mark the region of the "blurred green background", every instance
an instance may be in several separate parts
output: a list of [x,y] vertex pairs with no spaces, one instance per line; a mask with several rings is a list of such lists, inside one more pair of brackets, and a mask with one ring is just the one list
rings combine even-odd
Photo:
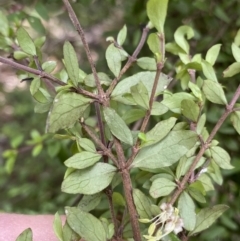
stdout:
[[[72,153],[73,147],[71,142],[64,140],[59,141],[44,133],[47,114],[34,114],[34,101],[29,92],[29,83],[20,83],[20,77],[16,77],[16,71],[9,67],[1,64],[0,69],[0,183],[0,210],[8,212],[29,213],[54,213],[66,206],[72,205],[76,200],[75,196],[61,193],[60,187],[65,170],[63,163]],[[223,1],[211,0],[171,0],[169,4],[168,15],[165,26],[166,38],[167,43],[173,41],[173,35],[178,26],[185,24],[192,26],[195,31],[195,37],[190,41],[192,54],[201,53],[204,57],[209,47],[220,42],[222,46],[215,68],[220,82],[225,88],[229,100],[239,83],[238,77],[223,79],[222,73],[234,60],[231,53],[231,44],[240,26],[240,1],[236,0]],[[105,50],[108,44],[105,40],[107,36],[115,36],[125,22],[128,28],[128,36],[124,47],[128,53],[132,54],[139,40],[142,26],[147,22],[145,7],[147,1],[141,0],[122,1],[118,0],[83,0],[71,2],[85,31],[98,70],[109,72],[106,67]],[[61,68],[62,48],[64,41],[68,40],[74,44],[79,55],[79,65],[85,72],[91,73],[80,41],[70,22],[61,0],[19,1],[8,1],[0,0],[1,13],[6,16],[12,29],[16,28],[22,24],[30,32],[31,36],[36,38],[46,35],[46,41],[42,53],[44,59],[58,61]],[[240,181],[240,152],[239,147],[240,139],[228,120],[220,130],[216,137],[219,141],[221,146],[227,150],[232,158],[232,163],[236,168],[230,171],[224,171],[224,182],[222,186],[216,185],[216,192],[210,192],[206,206],[217,204],[227,204],[231,208],[210,228],[195,240],[240,240],[240,195],[239,191]],[[219,106],[208,104],[207,127],[210,131],[223,111]],[[0,55],[6,57],[11,56],[16,46],[10,47],[0,35]],[[174,75],[174,67],[178,58],[167,53],[167,62],[164,73]],[[139,56],[150,56],[151,54],[146,45]],[[176,81],[172,89],[180,90],[180,84]],[[134,66],[128,73],[129,75],[135,71]],[[15,32],[9,34],[14,37]]]

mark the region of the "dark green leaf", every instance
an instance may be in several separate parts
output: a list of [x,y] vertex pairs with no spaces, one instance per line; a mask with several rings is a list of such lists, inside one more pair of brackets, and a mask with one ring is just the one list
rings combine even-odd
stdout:
[[123,142],[128,144],[131,145],[133,144],[133,137],[131,131],[122,119],[116,112],[114,109],[109,108],[105,107],[103,111],[104,117],[111,132],[116,137]]
[[180,217],[183,219],[184,227],[186,230],[191,231],[194,229],[196,222],[195,204],[194,203],[192,199],[188,194],[188,193],[184,191],[180,196],[178,202],[178,206]]
[[156,0],[149,0],[147,3],[147,15],[151,22],[158,31],[158,32],[163,34],[164,32],[164,25],[167,12],[168,2],[168,0],[160,0],[162,1]]
[[93,195],[84,195],[84,196],[81,200],[78,205],[78,209],[79,207],[82,211],[86,212],[89,212],[94,209],[95,209],[95,208],[100,202],[102,198],[102,193],[97,193]]
[[200,111],[200,107],[192,100],[186,100],[188,99],[181,101],[181,107],[182,113],[185,117],[194,122],[197,122]]
[[33,240],[32,237],[33,236],[31,228],[29,228],[25,230],[17,237],[16,241],[31,241]]
[[126,111],[122,117],[122,118],[126,124],[129,124],[138,120],[144,117],[146,113],[146,111],[141,109],[131,109],[131,111]]
[[240,71],[240,64],[239,62],[235,62],[229,66],[225,71],[224,69],[223,76],[224,78],[231,77],[239,73]]
[[202,67],[203,73],[206,78],[215,82],[218,82],[215,72],[211,64],[204,60],[202,60]]
[[217,146],[214,146],[210,147],[210,148],[213,160],[215,161],[220,168],[225,169],[230,169],[234,168],[230,163],[231,158],[230,157],[228,153],[222,148]]
[[228,206],[224,205],[217,205],[211,208],[210,207],[202,209],[197,215],[196,220],[196,225],[194,229],[194,230],[189,233],[189,236],[191,236],[196,233],[198,233],[206,229],[214,223],[217,218],[221,216],[223,212],[225,212],[228,208]]
[[36,11],[40,16],[42,18],[47,21],[49,20],[48,14],[48,10],[47,9],[43,3],[37,2],[35,6]]
[[90,195],[100,192],[110,184],[114,175],[115,175],[116,169],[115,167],[109,164],[105,163],[98,163],[88,168],[82,170],[78,170],[73,172],[65,178],[62,184],[62,191],[68,193],[74,194],[79,193],[83,194]]
[[188,192],[191,196],[192,197],[197,201],[201,203],[206,203],[206,200],[204,196],[206,195],[206,193],[203,186],[201,182],[197,181],[195,182],[190,185],[189,186],[187,190]]
[[90,241],[107,241],[106,233],[104,228],[100,220],[95,217],[91,214],[83,211],[77,208],[66,207],[66,211],[67,221],[71,228],[77,233],[85,240]]
[[133,197],[134,201],[137,211],[137,212],[141,219],[142,218],[146,218],[150,219],[152,218],[151,209],[151,202],[149,198],[143,193],[138,189],[133,189]]
[[134,160],[132,165],[133,167],[146,168],[152,169],[164,167],[169,166],[176,162],[192,148],[195,144],[198,139],[196,133],[186,130],[181,130],[179,131],[172,131],[161,141],[153,145],[146,147],[142,148]]
[[230,119],[233,125],[233,126],[240,136],[240,113],[239,111],[235,111],[230,115]]
[[117,206],[121,206],[125,207],[126,205],[126,203],[123,196],[122,197],[121,193],[117,192],[113,192],[112,198],[113,202],[113,204]]
[[80,95],[72,92],[67,93],[65,92],[61,92],[55,97],[51,111],[48,116],[46,131],[49,132],[54,133],[58,131],[59,129],[70,128],[79,120],[79,118],[83,116],[83,114],[91,100]]
[[36,31],[41,35],[45,35],[45,29],[42,23],[39,18],[37,18],[33,16],[28,16],[28,18],[27,19],[32,28]]
[[170,118],[162,121],[155,125],[151,130],[146,133],[146,143],[143,144],[142,147],[148,146],[156,143],[160,141],[167,136],[167,135],[176,123],[177,119],[173,117]]
[[54,217],[53,227],[55,235],[56,235],[59,240],[59,241],[63,241],[63,234],[62,225],[62,221],[60,215],[57,213],[59,212],[57,212]]
[[169,195],[177,186],[176,184],[168,179],[164,178],[158,178],[154,180],[151,186],[149,191],[150,195],[154,198],[156,198]]
[[205,80],[203,86],[203,91],[206,96],[207,99],[212,102],[218,104],[226,105],[227,103],[227,101],[222,87],[219,83],[209,80]]
[[207,51],[206,57],[206,61],[212,65],[212,66],[214,65],[219,54],[220,48],[221,48],[221,44],[217,44],[213,46]]
[[102,156],[100,154],[84,151],[81,152],[76,154],[67,159],[64,163],[67,167],[71,167],[77,169],[83,169],[85,168],[93,165],[100,160]]
[[73,84],[76,88],[78,86],[79,78],[79,69],[77,56],[73,47],[70,42],[68,42],[68,41],[64,43],[63,52],[64,57],[64,61],[66,68],[68,74],[73,83]]
[[20,46],[22,50],[28,54],[32,55],[32,56],[36,55],[36,48],[33,41],[26,30],[22,27],[18,29],[17,34],[17,39]]
[[174,38],[177,44],[184,50],[186,54],[189,54],[189,44],[185,38],[185,35],[188,40],[192,38],[194,36],[194,32],[192,28],[190,26],[184,25],[179,27],[174,34]]
[[137,61],[137,65],[143,69],[146,70],[151,70],[149,71],[156,70],[156,60],[154,58],[146,57],[141,57],[143,58],[139,58]]
[[117,38],[117,42],[120,46],[123,45],[124,41],[125,42],[127,34],[127,28],[125,24],[118,34]]
[[131,93],[133,98],[137,105],[141,106],[142,107],[147,110],[149,107],[149,98],[148,91],[144,84],[140,81],[137,85],[131,87]]

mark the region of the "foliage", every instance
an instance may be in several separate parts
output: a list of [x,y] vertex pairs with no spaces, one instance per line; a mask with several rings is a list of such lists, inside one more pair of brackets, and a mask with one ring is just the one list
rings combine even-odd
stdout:
[[[175,27],[175,32],[167,30],[172,23],[167,24],[167,9],[174,5],[187,6],[188,15],[191,8],[184,1],[148,0],[145,13],[148,19],[136,48],[132,51],[129,41],[131,34],[126,24],[115,37],[107,37],[109,44],[105,53],[106,67],[98,68],[102,72],[97,72],[83,29],[69,2],[64,0],[65,7],[75,28],[81,39],[90,67],[86,70],[79,68],[78,57],[75,46],[68,41],[63,44],[63,68],[55,70],[57,63],[46,60],[43,47],[46,37],[34,37],[22,26],[18,15],[6,18],[2,11],[0,16],[3,23],[0,29],[3,51],[9,53],[13,46],[14,61],[0,56],[0,62],[10,65],[29,75],[22,76],[23,81],[30,81],[30,92],[35,101],[35,113],[48,113],[46,124],[46,134],[40,135],[38,131],[31,131],[31,140],[27,142],[31,146],[33,158],[39,155],[46,144],[53,158],[72,145],[72,152],[66,151],[63,161],[67,168],[62,183],[62,192],[81,195],[77,207],[66,207],[67,223],[62,227],[57,213],[55,216],[54,229],[59,240],[67,241],[81,237],[88,241],[101,240],[178,240],[214,240],[214,233],[203,232],[221,216],[221,226],[215,226],[215,230],[221,229],[222,235],[230,240],[231,234],[227,229],[236,230],[236,225],[231,219],[234,215],[234,210],[227,210],[230,204],[225,196],[221,197],[218,186],[239,168],[234,169],[237,158],[237,150],[224,140],[221,134],[240,133],[239,120],[239,104],[236,103],[240,94],[240,87],[234,86],[222,87],[219,71],[225,79],[239,74],[239,60],[240,32],[235,31],[235,37],[230,48],[235,61],[228,60],[218,68],[218,58],[221,62],[221,45],[210,39],[210,47],[205,54],[202,48],[206,41],[199,31],[185,21],[184,25]],[[21,135],[12,137],[11,148],[4,151],[5,168],[8,173],[12,173],[23,139]],[[39,34],[44,34],[45,30],[39,18],[22,13],[28,20],[32,28],[36,27]],[[224,11],[225,3],[221,6],[217,6],[214,15],[228,24],[232,22]],[[48,13],[43,4],[37,4],[36,10],[42,19],[48,19]],[[31,240],[31,230],[26,230],[17,240]],[[207,11],[205,1],[194,1],[194,7]],[[213,193],[219,196],[217,200],[210,199]],[[229,153],[236,154],[232,162]],[[232,124],[226,121],[229,116]],[[235,3],[231,0],[228,7]],[[219,168],[224,169],[222,174]]]

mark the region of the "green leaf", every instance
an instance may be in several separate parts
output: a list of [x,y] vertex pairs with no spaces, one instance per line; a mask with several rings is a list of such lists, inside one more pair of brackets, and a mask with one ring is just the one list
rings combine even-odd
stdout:
[[186,54],[189,54],[189,44],[185,38],[185,35],[188,40],[192,38],[194,36],[194,32],[193,30],[190,26],[184,25],[182,26],[181,26],[175,31],[174,36],[175,42],[184,50]]
[[239,111],[235,111],[230,115],[230,119],[233,125],[233,126],[240,136],[240,113]]
[[231,47],[233,56],[237,62],[240,62],[240,48],[234,43],[232,43]]
[[[148,94],[150,97],[152,89],[156,72],[145,71],[144,72],[140,72],[124,79],[119,82],[113,91],[111,96],[113,100],[120,101],[122,101],[123,97],[122,96],[127,93],[130,93],[130,88],[135,85],[139,83],[141,80],[143,84],[144,84],[148,91]],[[156,92],[156,96],[163,92],[167,87],[172,80],[173,79],[164,74],[161,74],[159,78],[159,79]]]
[[37,55],[36,54],[36,48],[33,41],[26,30],[24,28],[20,27],[17,32],[17,39],[20,46],[22,50],[28,54],[32,55],[33,56]]
[[239,62],[235,62],[229,66],[225,71],[224,69],[223,76],[224,78],[231,77],[239,73],[240,71],[240,64]]
[[121,46],[122,46],[126,39],[127,33],[127,28],[125,24],[118,34],[117,39],[117,43]]
[[83,211],[85,212],[89,212],[97,207],[101,200],[103,195],[101,194],[103,193],[97,193],[93,195],[84,195],[80,202],[79,201],[78,208],[79,208]]
[[198,181],[200,181],[203,186],[205,191],[207,192],[210,191],[215,190],[214,186],[213,186],[211,178],[206,174],[204,173],[203,175],[202,173],[198,179]]
[[165,49],[166,51],[171,53],[175,55],[179,55],[179,53],[185,53],[185,51],[178,45],[174,42],[169,42],[171,43],[167,43],[165,46]]
[[27,19],[32,28],[33,29],[39,33],[41,35],[46,35],[44,26],[43,25],[39,18],[33,16],[27,15],[28,16]]
[[[149,47],[149,48],[153,54],[161,54],[161,52],[160,45],[161,47],[159,35],[156,33],[151,33],[148,38],[147,43]],[[156,65],[156,60],[155,62],[155,67]]]
[[55,61],[46,61],[48,62],[44,62],[42,65],[42,68],[45,72],[50,73],[56,68],[57,64],[57,62]]
[[7,14],[4,14],[1,10],[0,12],[0,23],[1,21],[0,28],[0,33],[4,36],[8,36],[9,34],[9,28],[8,21],[6,15]]
[[56,132],[60,129],[69,128],[73,127],[76,122],[82,117],[91,100],[78,94],[71,92],[65,93],[67,92],[60,92],[55,98],[52,107],[51,112],[49,112],[47,123],[47,127],[46,128],[47,132],[55,133]]
[[13,54],[15,59],[20,60],[28,57],[30,56],[26,53],[22,51],[14,51],[14,53]]
[[149,191],[150,195],[154,198],[156,198],[169,195],[177,186],[175,183],[166,178],[158,178],[153,181]]
[[202,93],[199,87],[195,84],[190,81],[188,84],[188,86],[192,92],[194,96],[200,100],[201,102],[202,100]]
[[153,71],[157,69],[156,60],[153,58],[147,57],[143,57],[136,60],[138,61],[136,62],[139,67],[145,70],[148,70]]
[[25,230],[17,237],[16,241],[31,241],[33,240],[32,237],[33,236],[31,228],[29,228]]
[[225,212],[228,208],[228,206],[224,205],[215,205],[217,206],[209,207],[205,208],[200,211],[197,215],[196,220],[196,225],[194,229],[194,230],[189,233],[189,236],[191,236],[196,233],[198,233],[206,229],[214,223],[217,218],[221,216],[223,212]]
[[218,82],[215,72],[211,64],[204,60],[203,59],[201,63],[202,67],[203,73],[206,78],[215,82]]
[[192,148],[195,144],[198,139],[196,133],[186,130],[180,130],[178,131],[172,131],[161,141],[153,145],[146,147],[142,148],[132,163],[132,167],[147,168],[152,169],[170,166],[176,162]]
[[74,241],[79,240],[81,239],[79,235],[75,232],[73,230],[66,221],[63,227],[63,241]]
[[197,122],[200,112],[200,107],[192,100],[183,100],[181,103],[181,107],[182,113],[185,117],[194,122]]
[[143,144],[142,147],[148,146],[156,143],[160,141],[167,136],[167,135],[173,127],[175,124],[177,120],[175,117],[171,117],[171,118],[162,121],[156,124],[151,130],[146,133],[146,143]]
[[64,163],[67,167],[71,167],[77,169],[83,169],[93,165],[101,159],[102,155],[95,153],[84,151],[81,152],[76,154],[67,159]]
[[224,93],[222,86],[218,83],[210,80],[205,80],[203,84],[203,91],[207,99],[213,103],[225,105],[227,104],[227,100]]
[[122,119],[116,112],[114,109],[108,108],[107,107],[103,109],[103,111],[104,117],[111,132],[116,137],[123,142],[130,145],[133,145],[133,137],[131,131]]
[[59,241],[63,241],[63,234],[62,225],[62,221],[60,215],[57,213],[59,212],[57,212],[54,217],[53,226],[54,232],[57,237]]
[[163,34],[164,32],[164,25],[166,17],[168,4],[168,0],[149,0],[147,3],[147,15],[151,22],[158,31],[159,33]]
[[116,78],[119,74],[121,69],[121,64],[122,58],[121,54],[120,49],[116,48],[113,43],[109,45],[106,51],[106,56],[107,64],[109,68]]
[[161,103],[171,110],[173,112],[179,114],[181,114],[181,102],[184,100],[190,100],[194,101],[196,99],[191,94],[184,92],[178,92],[180,93],[170,94],[166,93],[163,98],[164,98],[162,102]]
[[39,37],[34,40],[34,43],[37,49],[38,47],[40,49],[44,44],[46,40],[46,36],[41,36],[43,37]]
[[155,102],[157,101],[153,102],[153,105],[151,111],[151,115],[156,116],[162,115],[166,113],[168,110],[168,108],[160,102]]
[[31,82],[30,87],[30,91],[31,95],[34,95],[39,90],[41,83],[41,81],[39,77],[35,77]]
[[74,86],[76,87],[78,86],[79,78],[79,69],[77,56],[73,47],[70,42],[68,42],[68,41],[64,43],[63,51],[64,61],[66,68],[68,74],[70,79],[72,80]]
[[187,192],[188,190],[188,192],[191,196],[192,197],[197,201],[201,203],[206,203],[206,200],[204,196],[206,192],[205,191],[203,185],[202,186],[201,182],[197,181],[193,183],[188,187]]
[[234,39],[234,43],[238,46],[240,46],[240,29],[239,29]]
[[213,146],[209,148],[211,149],[210,150],[212,155],[213,160],[215,161],[220,168],[225,169],[230,169],[234,168],[230,163],[231,158],[230,157],[228,153],[222,148],[218,146]]
[[206,114],[205,113],[203,114],[202,115],[199,119],[198,121],[196,130],[199,136],[201,134],[206,122]]
[[121,206],[125,207],[126,205],[126,203],[123,196],[122,197],[121,193],[117,192],[113,192],[112,198],[113,202],[113,204],[117,206]]
[[[100,83],[106,86],[109,86],[112,80],[110,79],[108,75],[102,72],[98,72],[98,77],[100,81]],[[94,78],[94,75],[92,74],[87,75],[84,79],[85,86],[86,85],[90,87],[96,87],[96,82]]]
[[219,54],[220,49],[222,44],[217,44],[213,46],[207,51],[206,57],[206,61],[212,65],[212,66],[214,65]]
[[148,91],[144,84],[140,81],[137,85],[131,87],[131,93],[133,98],[137,105],[141,106],[142,107],[147,110],[148,108],[149,110],[149,98]]
[[48,11],[48,10],[43,3],[37,2],[35,6],[36,13],[37,12],[40,16],[40,17],[47,21],[49,20]]
[[178,206],[180,217],[183,219],[184,227],[186,230],[191,231],[194,229],[196,222],[195,204],[194,203],[192,199],[188,194],[188,193],[184,191],[180,196],[178,202]]
[[151,204],[152,204],[149,198],[142,192],[138,189],[133,189],[133,197],[135,205],[136,206],[137,212],[141,219],[142,218],[146,218],[150,219],[152,218],[151,209]]
[[91,214],[83,211],[77,208],[71,207],[67,207],[66,210],[67,221],[71,228],[85,240],[90,241],[107,241],[106,233],[104,228],[100,220],[95,217]]
[[75,194],[79,193],[83,194],[90,195],[100,192],[110,184],[114,175],[115,175],[116,169],[115,167],[109,164],[105,163],[97,163],[95,165],[85,169],[76,171],[67,176],[64,180],[62,184],[62,191],[68,193]]
[[95,153],[96,151],[96,149],[94,143],[90,140],[86,138],[83,138],[77,137],[77,139],[76,139],[79,145],[85,150],[89,152],[91,152]]
[[127,111],[123,114],[122,118],[126,124],[129,124],[138,120],[144,117],[146,113],[146,111],[141,109],[131,109],[131,111]]

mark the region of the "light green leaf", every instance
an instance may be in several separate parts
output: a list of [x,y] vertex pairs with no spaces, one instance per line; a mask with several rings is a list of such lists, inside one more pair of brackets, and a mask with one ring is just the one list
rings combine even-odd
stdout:
[[40,78],[39,77],[35,77],[31,82],[30,87],[30,91],[31,95],[34,95],[39,90],[41,83]]
[[198,98],[201,102],[202,100],[202,93],[199,87],[195,84],[190,81],[189,80],[188,86],[192,92],[195,97]]
[[160,33],[164,33],[164,25],[167,12],[168,2],[168,0],[149,0],[147,3],[147,15],[151,22],[158,31]]
[[47,132],[55,133],[56,132],[60,129],[69,128],[73,127],[74,124],[78,121],[80,117],[82,117],[91,100],[78,94],[71,92],[60,92],[55,98],[52,107],[51,112],[49,112],[47,123],[47,127],[46,128]]
[[167,135],[173,127],[175,124],[177,120],[175,117],[171,117],[171,118],[162,121],[155,125],[151,130],[146,133],[146,143],[143,144],[142,147],[148,146],[156,143],[160,141],[167,136]]
[[[149,48],[153,54],[161,54],[161,50],[160,47],[161,45],[159,35],[156,33],[151,33],[148,38],[147,43],[149,47]],[[156,66],[156,62],[155,60],[155,64]]]
[[146,218],[150,219],[152,218],[151,209],[151,202],[149,198],[143,193],[138,189],[133,189],[133,197],[135,205],[136,206],[137,212],[141,219],[142,218]]
[[124,198],[121,193],[117,192],[113,192],[112,198],[114,206],[116,205],[117,206],[121,206],[125,207],[126,206],[126,202],[125,202]]
[[121,54],[120,49],[116,48],[113,43],[109,45],[106,51],[106,56],[107,64],[109,68],[116,78],[119,74],[121,69],[121,64],[122,58]]
[[101,200],[103,195],[101,194],[103,193],[97,193],[93,195],[84,195],[84,196],[81,200],[78,205],[78,208],[85,212],[89,212],[97,207]]
[[[110,79],[108,75],[102,72],[98,72],[97,74],[101,84],[107,86],[109,86],[112,80]],[[92,74],[87,75],[84,79],[85,86],[86,85],[90,87],[96,87],[96,82],[94,78],[94,75]]]
[[131,131],[122,119],[116,112],[114,109],[108,108],[107,107],[103,109],[103,111],[104,117],[111,132],[116,137],[123,142],[130,145],[133,145],[133,137]]
[[50,73],[54,70],[57,65],[57,62],[55,61],[46,61],[48,62],[44,62],[42,65],[42,68],[45,72]]
[[79,145],[85,150],[89,152],[91,152],[95,153],[96,151],[96,149],[94,143],[90,140],[86,138],[83,138],[77,137],[77,139],[76,139]]
[[177,131],[172,131],[161,141],[153,145],[146,147],[142,148],[134,160],[132,164],[133,167],[146,168],[152,169],[170,166],[176,162],[192,148],[195,144],[198,139],[196,133],[186,130],[181,130]]
[[62,225],[62,221],[60,215],[59,216],[58,211],[54,216],[53,226],[54,232],[57,237],[59,241],[63,241],[63,234]]
[[41,36],[43,37],[39,37],[34,40],[34,43],[37,49],[38,47],[40,49],[44,44],[46,40],[46,36]]
[[168,108],[160,102],[155,102],[157,101],[153,102],[153,105],[151,111],[151,115],[156,116],[162,115],[166,113],[168,110]]
[[179,57],[183,64],[186,65],[191,62],[189,61],[191,60],[189,55],[184,53],[183,55],[183,53],[179,53]]
[[212,65],[212,66],[214,65],[219,54],[220,49],[222,44],[217,44],[213,46],[207,51],[206,57],[206,61]]
[[127,33],[127,28],[125,24],[118,34],[117,39],[117,43],[121,46],[122,46],[126,39]]
[[154,198],[156,198],[169,195],[177,186],[176,184],[168,179],[164,178],[158,178],[153,181],[149,191],[150,195]]
[[240,136],[240,113],[239,111],[235,111],[230,115],[230,119],[233,125],[233,126]]
[[206,114],[204,113],[199,119],[198,121],[196,130],[199,135],[201,134],[206,122]]
[[201,63],[202,67],[203,73],[206,78],[215,82],[218,82],[215,72],[211,64],[204,60],[203,59]]
[[[150,97],[152,89],[156,72],[145,71],[144,72],[140,72],[124,79],[119,82],[113,91],[111,96],[113,100],[120,101],[122,101],[122,96],[127,93],[130,93],[130,88],[135,85],[139,83],[141,80],[143,84],[144,84],[148,91],[148,94]],[[167,87],[172,80],[173,79],[164,74],[161,74],[159,78],[159,79],[156,92],[156,96],[163,92]]]
[[192,199],[188,194],[188,193],[184,191],[180,196],[178,202],[178,206],[180,217],[183,219],[184,227],[186,230],[191,231],[194,229],[196,222],[195,204],[194,203]]
[[65,207],[66,211],[67,221],[71,228],[85,240],[90,241],[107,241],[106,233],[104,228],[100,220],[95,217],[91,214],[83,211],[77,208],[71,207]]
[[33,241],[32,236],[33,236],[31,228],[29,228],[25,230],[17,237],[16,241]]
[[79,235],[75,232],[73,230],[66,221],[63,227],[63,241],[74,241],[79,240],[81,239]]
[[206,192],[210,191],[215,190],[215,189],[212,182],[211,178],[206,174],[204,173],[203,175],[202,173],[198,179],[198,181],[200,181],[204,188]]
[[[206,203],[206,200],[204,196],[206,193],[202,184],[200,183],[202,182],[197,181],[193,183],[187,188],[188,193],[191,195],[192,199],[193,198],[198,202],[202,203]],[[204,190],[204,194],[203,192]]]
[[15,59],[20,60],[28,57],[30,56],[26,53],[22,51],[14,51],[13,55]]
[[174,42],[169,42],[171,43],[167,43],[165,46],[165,49],[166,51],[171,53],[175,55],[178,55],[180,53],[185,53],[185,51],[178,45]]
[[228,153],[222,148],[218,146],[214,146],[210,147],[210,148],[213,160],[215,161],[220,168],[225,169],[230,169],[234,168],[230,163],[231,158],[230,157]]
[[192,28],[190,26],[184,25],[182,26],[181,26],[175,31],[174,36],[175,42],[184,50],[186,54],[189,54],[189,44],[185,38],[185,35],[188,40],[192,38],[194,36],[194,32]]
[[238,62],[234,62],[234,63],[230,65],[227,69],[223,71],[223,76],[224,78],[231,77],[239,73],[240,73],[240,63]]
[[180,93],[172,94],[167,94],[169,93],[164,94],[163,101],[160,103],[166,106],[168,108],[173,112],[179,114],[181,114],[181,102],[184,100],[190,100],[194,101],[195,100],[194,96],[188,93],[184,92],[178,92]]
[[213,103],[225,105],[227,104],[227,100],[224,93],[222,86],[218,83],[210,80],[205,80],[203,86],[203,91],[207,99]]
[[146,111],[141,109],[131,109],[131,111],[126,111],[122,117],[122,118],[126,124],[129,124],[138,120],[144,117],[146,113]]
[[100,154],[84,151],[81,152],[76,154],[67,159],[64,163],[67,167],[71,167],[77,169],[83,169],[87,167],[91,166],[100,160],[102,156]]
[[17,39],[20,46],[22,50],[28,54],[32,55],[33,56],[37,55],[36,54],[36,48],[33,41],[26,30],[24,28],[20,27],[17,32]]
[[153,58],[147,57],[143,57],[136,60],[138,61],[136,62],[138,66],[145,70],[148,70],[153,71],[157,69],[156,62],[157,61]]
[[233,56],[237,62],[240,62],[240,48],[234,43],[232,43],[231,47]]
[[192,100],[186,100],[188,99],[181,101],[181,107],[182,113],[185,117],[194,122],[197,122],[200,111],[200,107]]
[[0,33],[4,36],[8,36],[9,34],[9,28],[8,21],[6,15],[7,14],[4,14],[1,10],[0,12],[0,23],[1,21],[0,28]]
[[191,236],[196,233],[198,233],[206,229],[210,226],[215,222],[217,218],[221,216],[223,212],[225,212],[228,208],[228,206],[224,205],[216,205],[216,206],[205,208],[200,211],[197,215],[196,220],[196,225],[194,229],[194,230],[189,233],[189,236]]
[[141,80],[137,85],[131,87],[131,93],[133,98],[137,105],[138,105],[142,107],[147,110],[148,108],[149,110],[149,98],[148,91],[144,84],[143,84]]
[[68,193],[74,194],[79,193],[83,194],[90,195],[100,192],[110,184],[114,175],[115,175],[116,169],[115,167],[109,164],[105,163],[97,163],[95,165],[85,169],[76,171],[67,176],[64,180],[62,184],[62,191]]
[[240,29],[239,29],[234,39],[234,43],[238,46],[240,46]]
[[73,47],[70,42],[68,42],[68,41],[64,43],[63,52],[64,57],[64,61],[66,68],[68,74],[70,79],[72,80],[74,86],[76,87],[78,86],[79,78],[79,69],[77,56],[75,51]]

